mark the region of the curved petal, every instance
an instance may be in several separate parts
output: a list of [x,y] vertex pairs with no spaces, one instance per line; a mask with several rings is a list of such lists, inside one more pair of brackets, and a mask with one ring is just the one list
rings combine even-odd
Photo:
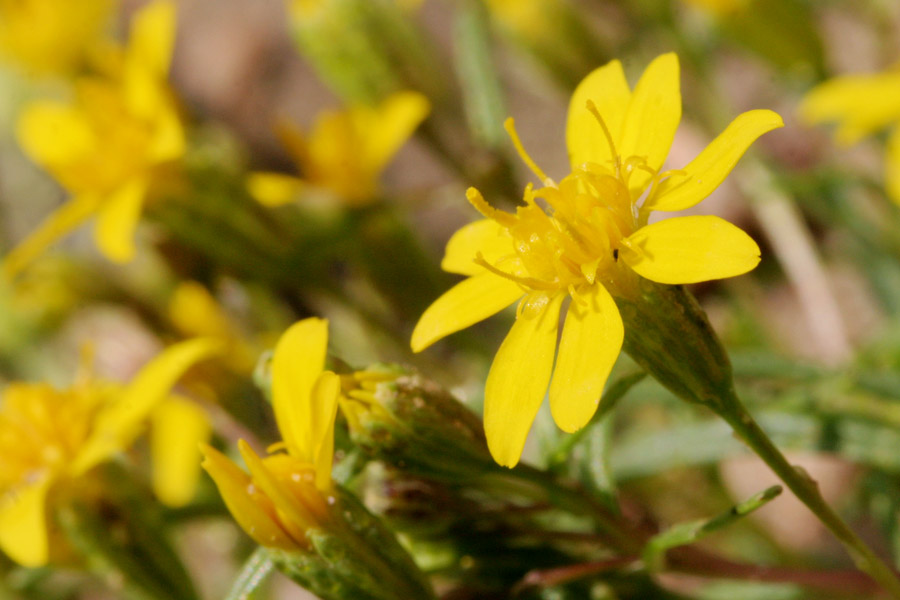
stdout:
[[254,486],[250,477],[230,460],[215,449],[204,444],[200,447],[204,457],[202,466],[214,481],[229,511],[241,527],[258,543],[267,547],[288,550],[296,550],[301,547],[281,526],[275,516],[276,512],[272,501]]
[[887,143],[885,159],[885,176],[886,186],[888,194],[895,203],[900,204],[900,126],[896,126],[891,133]]
[[596,411],[605,383],[621,349],[624,337],[624,328],[617,306],[608,291],[600,283],[574,294],[566,316],[556,363],[549,392],[551,412],[557,425],[566,432],[573,432],[585,426]]
[[588,161],[608,167],[614,159],[604,133],[595,116],[586,108],[588,99],[595,104],[611,135],[614,143],[619,140],[631,96],[631,91],[626,81],[621,62],[614,60],[588,74],[577,87],[570,101],[566,129],[566,140],[570,162],[574,168]]
[[221,344],[215,340],[207,338],[200,338],[177,343],[167,348],[144,366],[133,380],[115,396],[114,400],[98,413],[92,432],[74,460],[72,466],[73,474],[77,476],[103,461],[116,452],[128,446],[140,430],[141,426],[154,408],[168,396],[171,389],[186,371],[195,364],[221,351]]
[[135,251],[134,239],[137,226],[141,215],[143,203],[147,192],[147,182],[142,179],[135,179],[126,183],[104,201],[98,213],[95,231],[95,240],[102,253],[109,259],[117,263],[126,263],[133,259]]
[[[648,65],[634,90],[628,107],[618,148],[620,156],[626,161],[631,157],[642,157],[653,171],[659,171],[667,156],[681,117],[680,73],[678,58],[673,52],[658,57]],[[652,175],[643,169],[634,169],[630,174],[629,189],[639,194],[646,186]]]
[[473,261],[479,252],[486,261],[493,264],[505,256],[515,254],[512,239],[505,228],[492,219],[483,219],[466,225],[456,231],[447,243],[444,257],[441,263],[441,268],[448,272],[471,276],[484,272],[484,268]]
[[42,224],[3,258],[3,270],[7,277],[14,277],[32,262],[45,252],[47,248],[73,230],[97,212],[99,205],[98,199],[93,196],[76,196],[55,211],[44,220]]
[[682,210],[695,205],[704,199],[720,185],[753,142],[764,133],[783,126],[783,120],[778,114],[768,110],[753,110],[741,114],[690,163],[683,170],[683,174],[676,173],[662,182],[657,190],[642,207],[647,210],[674,211]]
[[172,507],[179,507],[188,504],[194,496],[199,478],[200,470],[200,458],[198,447],[209,440],[211,429],[208,415],[200,406],[188,400],[172,397],[159,405],[153,412],[151,419],[150,442],[152,462],[152,483],[155,494],[163,504]]
[[314,440],[316,452],[314,462],[317,488],[324,491],[330,489],[334,449],[334,427],[341,388],[340,377],[332,372],[326,371],[316,380],[311,393],[311,407],[314,412],[313,421],[313,431],[319,437]]
[[895,72],[870,75],[854,75],[835,78],[825,82],[816,87],[805,96],[798,109],[799,118],[808,123],[819,123],[833,121],[841,123],[836,134],[837,142],[849,145],[893,122],[900,119],[900,104],[895,100],[900,94],[900,74]]
[[523,291],[516,283],[489,272],[484,272],[464,280],[446,292],[426,309],[414,329],[411,339],[411,347],[414,352],[419,352],[446,336],[466,328],[491,316],[509,306],[523,295]]
[[686,284],[737,276],[752,270],[760,261],[760,250],[754,240],[739,228],[716,216],[688,216],[668,219],[643,227],[630,236],[620,250],[620,257],[637,273],[650,280],[667,284]]
[[365,129],[360,131],[360,138],[365,141],[365,159],[369,170],[374,174],[380,173],[404,144],[408,141],[418,126],[426,117],[430,110],[430,104],[425,96],[417,92],[406,91],[394,93],[376,108],[371,121],[365,124]]
[[27,485],[8,491],[0,500],[0,549],[15,562],[27,567],[37,567],[46,564],[49,552],[46,510],[46,497],[51,481],[50,475],[44,474],[38,480]]
[[296,200],[303,187],[303,181],[297,177],[285,174],[272,172],[254,172],[249,175],[246,182],[247,189],[251,196],[261,204],[272,207],[288,204]]
[[498,351],[491,366],[485,388],[484,415],[484,426],[490,452],[498,464],[512,468],[518,463],[529,431],[545,395],[551,374],[557,338],[559,311],[564,295],[559,294],[548,300],[541,310],[529,315],[527,310],[522,311]]
[[327,421],[314,403],[312,393],[314,385],[324,371],[328,341],[328,320],[316,318],[307,318],[292,325],[280,338],[275,348],[272,360],[272,402],[278,427],[291,454],[311,464],[315,464],[318,444]]

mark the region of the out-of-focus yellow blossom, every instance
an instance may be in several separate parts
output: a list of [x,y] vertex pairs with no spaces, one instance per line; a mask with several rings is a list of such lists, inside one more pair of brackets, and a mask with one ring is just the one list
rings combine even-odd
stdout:
[[[83,377],[67,389],[59,390],[47,384],[13,383],[6,387],[0,407],[0,521],[0,548],[11,558],[24,566],[41,566],[48,561],[50,550],[48,542],[48,510],[57,487],[78,486],[78,480],[94,467],[128,447],[141,430],[151,413],[167,400],[170,390],[188,368],[217,351],[217,342],[205,339],[196,339],[172,345],[151,361],[125,386]],[[184,495],[184,490],[175,491],[176,483],[187,480],[182,473],[176,473],[176,480],[161,483],[173,496]],[[191,461],[181,454],[180,461]]]
[[890,127],[891,131],[887,143],[884,167],[885,182],[888,193],[895,202],[900,203],[900,68],[882,73],[865,75],[851,75],[834,78],[819,85],[809,92],[800,105],[799,116],[810,124],[828,122],[834,122],[838,124],[834,139],[841,145],[849,146],[878,131]]
[[8,276],[17,273],[50,245],[91,217],[96,216],[95,239],[100,250],[111,260],[122,263],[130,260],[134,253],[134,234],[144,202],[158,168],[181,157],[185,148],[184,134],[174,99],[166,79],[174,42],[175,4],[169,0],[157,0],[138,11],[133,21],[128,45],[108,76],[82,78],[76,82],[76,95],[72,102],[38,101],[27,106],[18,123],[18,137],[26,154],[49,171],[73,197],[48,218],[5,258],[3,267]]
[[546,16],[555,3],[547,0],[487,0],[487,6],[493,14],[511,29],[523,35],[540,35],[546,23]]
[[204,286],[196,282],[187,281],[179,284],[173,294],[168,310],[171,321],[181,334],[192,337],[199,336],[215,338],[221,341],[224,346],[223,360],[236,372],[250,374],[255,367],[259,350],[245,340],[216,300]]
[[76,73],[84,64],[97,43],[103,39],[104,31],[109,23],[114,4],[114,0],[0,0],[0,54],[29,73],[67,75]]
[[329,516],[327,499],[332,489],[331,471],[334,448],[334,426],[340,391],[340,377],[324,369],[327,349],[327,320],[309,318],[295,324],[284,333],[275,348],[271,367],[273,408],[283,441],[269,449],[274,452],[261,459],[243,439],[239,443],[240,452],[249,470],[249,475],[214,448],[204,447],[205,460],[203,465],[214,481],[234,518],[253,539],[263,546],[287,550],[308,549],[307,531],[327,527]]
[[429,112],[430,106],[425,96],[415,92],[399,92],[390,96],[376,107],[358,105],[339,111],[326,111],[319,115],[307,139],[296,126],[284,124],[279,128],[280,137],[302,174],[302,178],[279,173],[260,172],[252,174],[247,182],[252,195],[263,204],[276,206],[292,202],[306,185],[327,191],[340,201],[351,206],[360,206],[374,200],[378,192],[378,177]]
[[[473,187],[466,192],[469,200],[486,218],[461,228],[449,241],[442,267],[448,271],[470,276],[440,297],[424,312],[412,335],[411,346],[417,353],[445,336],[484,319],[518,301],[517,320],[495,356],[486,384],[484,422],[489,446],[496,461],[508,467],[517,464],[529,430],[549,385],[551,413],[561,429],[571,432],[583,427],[595,412],[603,387],[623,343],[623,324],[613,296],[635,295],[635,274],[665,284],[691,283],[740,275],[757,266],[760,248],[742,230],[715,216],[674,217],[648,225],[651,211],[676,211],[694,206],[717,188],[757,136],[783,125],[780,116],[768,110],[755,110],[740,115],[689,164],[681,170],[661,172],[681,116],[678,59],[673,53],[659,56],[647,68],[633,91],[628,86],[620,62],[613,61],[593,72],[578,86],[570,102],[566,134],[572,172],[557,183],[545,175],[524,152],[509,119],[506,126],[522,156],[544,187],[525,189],[525,205],[512,214],[493,209]],[[557,327],[564,299],[571,298],[557,353]]]

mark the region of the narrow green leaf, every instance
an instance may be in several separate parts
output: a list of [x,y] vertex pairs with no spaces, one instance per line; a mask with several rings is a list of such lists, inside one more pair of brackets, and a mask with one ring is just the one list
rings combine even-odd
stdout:
[[652,538],[645,547],[643,554],[645,566],[649,571],[658,571],[664,567],[665,553],[673,548],[694,543],[708,535],[729,525],[760,508],[782,493],[782,486],[777,485],[766,489],[745,501],[734,506],[729,510],[711,519],[701,520],[678,524]]

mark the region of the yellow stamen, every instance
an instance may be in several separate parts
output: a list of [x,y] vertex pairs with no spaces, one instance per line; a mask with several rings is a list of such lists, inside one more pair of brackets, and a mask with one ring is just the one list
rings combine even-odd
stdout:
[[548,290],[554,290],[558,288],[558,284],[545,282],[533,278],[514,275],[503,271],[495,267],[486,261],[480,251],[474,260],[478,264],[493,273],[499,276],[514,282],[526,288]]
[[493,220],[502,226],[509,227],[516,223],[516,219],[514,215],[495,209],[486,201],[481,193],[476,189],[470,186],[466,192],[467,199],[474,208],[485,217]]
[[545,185],[553,185],[552,181],[537,165],[528,154],[525,150],[515,129],[513,117],[508,117],[504,123],[504,127],[511,139],[516,150],[520,157],[541,181]]

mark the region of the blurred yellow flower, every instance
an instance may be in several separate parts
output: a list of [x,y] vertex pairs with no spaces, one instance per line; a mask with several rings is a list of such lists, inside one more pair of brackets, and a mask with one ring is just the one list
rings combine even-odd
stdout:
[[267,547],[292,550],[308,548],[307,531],[326,526],[329,519],[327,497],[332,489],[331,471],[334,448],[334,426],[340,391],[340,377],[325,369],[328,336],[326,319],[309,318],[295,324],[284,333],[276,346],[271,365],[272,399],[276,420],[284,441],[268,449],[276,452],[261,459],[243,439],[239,443],[239,450],[249,470],[250,476],[214,448],[205,446],[203,466],[215,482],[226,504],[237,522],[258,543]]
[[[518,462],[529,430],[548,387],[553,418],[563,430],[571,432],[583,427],[595,412],[603,387],[623,343],[623,324],[613,296],[633,295],[635,274],[665,284],[691,283],[740,275],[757,266],[760,248],[742,230],[715,216],[674,217],[648,225],[651,211],[676,211],[694,206],[717,188],[757,136],[783,125],[780,116],[768,110],[755,110],[740,115],[689,164],[681,170],[661,172],[681,116],[678,59],[673,53],[660,56],[647,67],[634,90],[629,89],[620,61],[612,61],[584,78],[571,99],[566,134],[572,172],[557,183],[546,176],[523,151],[509,119],[506,126],[521,156],[544,185],[540,189],[525,188],[525,205],[512,214],[491,208],[476,189],[468,189],[468,199],[486,218],[461,228],[449,241],[442,267],[447,271],[470,276],[435,301],[423,314],[412,335],[411,346],[417,353],[445,336],[484,319],[518,301],[517,320],[495,356],[486,384],[484,419],[489,448],[499,464],[512,467]],[[565,298],[571,298],[557,352],[557,331],[560,311]]]
[[399,92],[390,96],[376,107],[358,105],[339,111],[326,111],[320,114],[307,140],[299,128],[284,123],[279,129],[281,139],[302,173],[302,178],[279,173],[260,172],[252,174],[248,181],[249,192],[260,202],[273,207],[293,201],[305,186],[327,191],[339,201],[351,206],[360,206],[374,200],[379,190],[378,177],[390,161],[428,114],[430,106],[425,96],[415,92]]
[[3,267],[8,276],[17,273],[50,245],[91,217],[97,216],[95,236],[99,248],[110,260],[128,262],[134,255],[134,234],[144,201],[157,168],[180,157],[185,149],[184,135],[176,106],[166,79],[174,41],[175,5],[171,0],[157,0],[138,11],[133,22],[128,46],[110,75],[82,78],[76,82],[76,96],[72,102],[37,101],[27,106],[18,122],[18,137],[26,154],[49,171],[73,197],[49,217],[5,258]]
[[[40,566],[48,561],[50,549],[48,542],[48,496],[58,486],[78,486],[77,480],[93,468],[129,446],[154,411],[167,405],[170,390],[188,368],[217,351],[217,343],[206,339],[196,339],[172,345],[147,364],[127,386],[83,378],[67,389],[59,390],[47,384],[13,383],[6,387],[0,407],[0,519],[0,548],[11,558],[24,566]],[[192,477],[184,474],[188,464],[200,462],[190,458],[197,449],[194,441],[188,455],[182,454],[171,464],[182,464],[171,480],[166,479],[166,470],[159,471],[158,482],[169,498],[183,498],[193,491],[177,487]],[[177,431],[186,425],[181,412],[154,416],[170,431]]]
[[810,124],[833,122],[838,124],[835,136],[837,143],[847,146],[854,144],[863,138],[885,128],[891,127],[886,149],[884,168],[885,184],[889,195],[895,202],[900,203],[900,68],[888,72],[866,75],[849,75],[832,79],[821,84],[810,91],[799,106],[800,118]]
[[76,73],[84,64],[97,43],[103,39],[104,31],[109,23],[115,0],[0,0],[0,55],[21,66],[25,71],[38,74],[50,74],[67,75]]

